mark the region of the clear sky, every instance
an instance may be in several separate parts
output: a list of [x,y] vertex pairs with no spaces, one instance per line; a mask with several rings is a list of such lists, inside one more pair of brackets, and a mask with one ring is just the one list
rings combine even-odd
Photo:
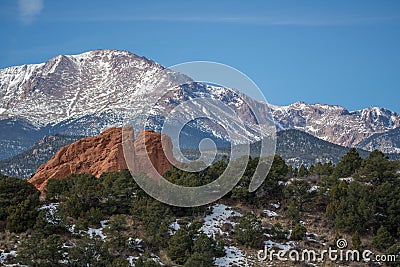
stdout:
[[59,54],[75,54],[91,50],[111,48],[128,50],[136,54],[145,56],[167,66],[189,61],[200,60],[216,61],[237,68],[253,79],[262,90],[270,103],[284,105],[297,101],[312,103],[338,104],[352,110],[370,106],[381,106],[400,113],[400,1],[366,0],[304,1],[300,0],[288,1],[237,1],[231,0],[207,1],[123,1],[5,0],[0,1],[0,68],[14,65],[43,62]]

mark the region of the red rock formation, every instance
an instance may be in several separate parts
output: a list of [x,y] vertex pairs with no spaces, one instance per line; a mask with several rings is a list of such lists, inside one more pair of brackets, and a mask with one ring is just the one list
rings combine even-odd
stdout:
[[[62,148],[45,164],[40,166],[33,177],[28,180],[33,184],[42,192],[44,191],[47,181],[52,178],[62,179],[72,173],[89,173],[98,177],[104,172],[114,171],[128,168],[124,155],[122,143],[122,128],[111,128],[96,136],[84,138]],[[133,143],[133,129],[130,135],[123,141],[132,142],[131,148],[134,148],[127,159],[132,161],[135,165],[129,164],[129,167],[134,166],[134,172],[138,173],[143,171],[151,177],[155,177],[154,170],[161,174],[168,170],[171,165],[163,151],[162,140],[164,144],[164,148],[172,159],[172,143],[169,137],[160,134],[153,131],[140,131],[136,139]],[[155,168],[151,168],[150,161]]]
[[[150,177],[154,178],[156,175],[148,173],[151,168],[152,170],[151,164],[157,172],[161,174],[165,172],[171,167],[171,163],[169,162],[167,158],[172,159],[172,142],[170,138],[166,135],[162,135],[156,132],[147,130],[145,131],[140,131],[136,137],[134,142],[135,160],[135,165],[134,172],[145,171]],[[169,155],[164,155],[164,149],[168,154]],[[150,160],[151,161],[147,161],[146,154]]]

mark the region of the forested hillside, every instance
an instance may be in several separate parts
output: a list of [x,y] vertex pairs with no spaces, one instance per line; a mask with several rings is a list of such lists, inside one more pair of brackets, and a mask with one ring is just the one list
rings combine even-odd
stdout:
[[[373,151],[363,160],[355,149],[350,149],[338,164],[325,163],[294,169],[279,156],[275,156],[271,170],[259,190],[249,193],[248,187],[258,162],[257,158],[251,159],[242,178],[233,190],[216,203],[196,208],[179,208],[166,205],[150,197],[138,187],[128,170],[106,173],[99,178],[87,174],[71,175],[64,179],[51,179],[48,183],[45,197],[40,198],[40,193],[24,179],[0,176],[0,263],[33,266],[267,266],[285,266],[276,259],[267,263],[259,260],[256,254],[265,247],[286,250],[320,249],[334,247],[338,239],[346,239],[348,248],[362,251],[367,249],[377,254],[398,255],[400,235],[400,196],[399,163],[388,159],[380,151]],[[214,181],[226,168],[228,159],[224,158],[197,174],[185,172],[173,167],[163,175],[176,185],[197,186]],[[360,262],[356,265],[352,262],[339,260],[320,263],[311,261],[295,263],[303,266],[374,266],[372,262]],[[386,266],[399,266],[399,262],[386,262]]]

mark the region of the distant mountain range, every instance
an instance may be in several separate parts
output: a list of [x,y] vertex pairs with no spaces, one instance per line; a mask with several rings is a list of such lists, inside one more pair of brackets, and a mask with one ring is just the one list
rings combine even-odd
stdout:
[[[285,107],[270,105],[273,111],[274,119],[278,129],[298,129],[309,133],[324,140],[337,144],[350,147],[356,145],[366,138],[376,133],[386,132],[400,126],[400,115],[387,109],[377,107],[373,107],[351,112],[340,106],[336,106],[321,104],[307,104],[303,102],[297,102]],[[374,149],[377,147],[369,147],[369,149]],[[384,152],[394,152],[385,150]]]
[[[346,147],[355,146],[368,150],[379,149],[387,153],[398,153],[400,149],[399,135],[400,115],[384,108],[372,107],[356,111],[349,111],[342,107],[320,104],[309,104],[297,102],[288,106],[279,106],[258,102],[243,94],[231,89],[212,86],[192,81],[189,77],[176,73],[165,79],[155,79],[165,68],[152,60],[138,56],[127,51],[109,50],[95,50],[83,54],[70,56],[60,55],[44,63],[11,67],[0,70],[0,159],[9,158],[29,149],[43,137],[55,134],[85,136],[94,135],[111,126],[123,126],[126,119],[140,117],[154,102],[159,96],[157,90],[160,86],[171,88],[168,94],[162,96],[155,109],[150,126],[154,129],[160,131],[166,115],[174,107],[187,100],[202,97],[217,99],[233,109],[237,115],[237,120],[233,119],[231,123],[235,132],[250,136],[251,143],[260,140],[255,133],[258,126],[253,114],[249,111],[244,102],[249,101],[265,114],[271,109],[277,129],[282,130],[294,129],[303,131],[326,141]],[[201,136],[213,139],[220,146],[224,146],[231,141],[224,130],[207,120],[200,123],[191,123],[186,127],[181,146],[189,148],[197,146]],[[246,121],[246,128],[239,127],[239,120]],[[329,155],[319,155],[320,159],[329,158]]]
[[[277,142],[276,153],[282,156],[286,162],[298,168],[301,164],[310,165],[319,162],[331,162],[336,163],[348,152],[349,148],[331,143],[299,130],[291,129],[279,131],[277,135]],[[0,173],[10,176],[19,177],[30,177],[38,168],[42,164],[46,163],[59,149],[76,141],[83,137],[76,136],[56,135],[54,136],[47,136],[42,139],[25,152],[4,160],[0,160]],[[199,151],[195,149],[185,149],[181,152],[188,158],[195,159],[200,156]],[[255,157],[259,155],[260,147],[260,142],[251,143],[251,156]],[[229,148],[219,147],[216,159],[220,159],[224,155],[229,155]],[[360,156],[364,158],[368,156],[369,152],[362,149],[358,149]],[[400,160],[400,154],[388,154],[389,157],[396,160]]]

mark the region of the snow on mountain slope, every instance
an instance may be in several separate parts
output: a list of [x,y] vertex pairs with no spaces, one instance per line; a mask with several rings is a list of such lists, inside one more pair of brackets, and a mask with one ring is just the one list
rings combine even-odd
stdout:
[[357,146],[364,149],[371,150],[377,149],[385,153],[400,153],[400,127],[394,129],[387,132],[381,133],[377,133],[367,138],[360,142]]
[[[258,102],[234,90],[193,82],[189,77],[176,73],[165,75],[165,68],[158,63],[126,51],[112,50],[96,50],[77,55],[60,55],[44,63],[11,67],[0,70],[0,123],[5,120],[23,121],[35,129],[35,140],[23,141],[25,137],[29,136],[29,132],[17,140],[11,134],[2,138],[0,144],[17,147],[19,152],[47,134],[95,135],[105,128],[112,126],[122,126],[127,118],[136,119],[151,109],[149,125],[159,131],[165,118],[173,108],[187,100],[203,97],[221,101],[236,112],[237,116],[233,117],[231,123],[233,131],[239,134],[248,136],[251,141],[259,140],[257,133],[261,127],[246,102],[257,107],[261,114],[266,114],[264,120],[268,120],[268,110],[272,110],[277,129],[300,129],[330,142],[346,146],[352,146],[375,133],[386,132],[400,125],[400,115],[382,108],[369,108],[358,111],[350,112],[343,107],[318,104],[308,104],[297,102],[288,106],[276,106]],[[200,130],[204,135],[219,140],[218,144],[224,144],[228,141],[226,131],[217,123],[207,120],[190,122],[187,138],[188,142],[192,141],[191,133],[193,129]],[[207,116],[208,110],[192,108],[182,120],[189,118],[195,111]],[[12,153],[4,151],[0,147],[0,158],[11,157]],[[244,126],[239,123],[245,121]]]
[[[269,121],[269,126],[273,125],[272,118],[267,116],[268,106],[258,102],[234,90],[212,86],[194,82],[188,77],[168,70],[154,62],[126,51],[110,50],[97,50],[78,55],[70,56],[58,56],[42,64],[6,68],[0,71],[0,106],[1,110],[0,119],[26,120],[42,134],[94,135],[111,126],[121,126],[129,120],[136,121],[145,115],[149,115],[148,126],[160,131],[163,122],[172,109],[185,101],[197,98],[206,98],[216,101],[221,101],[237,113],[230,120],[230,126],[236,134],[248,137],[252,141],[260,140],[258,133],[262,124],[257,121],[248,103],[262,111],[261,121]],[[189,123],[190,132],[197,130],[225,145],[228,139],[226,131],[221,125],[210,119],[200,119]],[[179,119],[183,121],[190,119],[194,115],[210,118],[210,110],[192,104]],[[216,118],[223,117],[217,107],[211,113]],[[197,145],[191,143],[191,136],[187,133],[186,146]],[[0,141],[10,143],[14,140],[12,135]],[[235,143],[240,142],[240,138],[230,140]],[[28,144],[23,144],[28,148]]]
[[351,112],[341,106],[337,106],[320,104],[307,104],[303,102],[297,102],[288,106],[278,106],[270,105],[276,124],[279,129],[295,129],[302,130],[322,139],[333,143],[345,146],[353,146],[375,133],[385,132],[400,126],[400,115],[387,109],[377,107],[373,107]]
[[164,67],[143,57],[139,57],[127,51],[107,50],[97,50],[74,56],[58,56],[42,64],[20,66],[7,68],[0,71],[0,90],[1,100],[0,107],[3,111],[1,116],[25,118],[33,124],[39,126],[57,123],[67,119],[80,117],[90,114],[103,112],[111,109],[121,111],[132,109],[131,98],[135,98],[136,102],[145,100],[144,96],[147,83],[152,81],[154,73],[161,71]]

